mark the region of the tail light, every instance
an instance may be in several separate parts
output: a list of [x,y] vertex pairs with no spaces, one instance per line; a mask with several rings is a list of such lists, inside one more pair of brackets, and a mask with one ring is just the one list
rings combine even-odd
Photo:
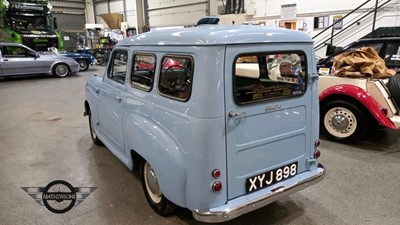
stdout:
[[220,170],[218,169],[214,169],[212,172],[212,177],[214,178],[218,178],[221,174]]
[[219,192],[222,188],[222,183],[219,181],[215,181],[217,182],[214,182],[212,186],[212,190],[215,192]]
[[317,159],[319,158],[321,154],[319,150],[317,149],[314,153],[314,158]]
[[[319,150],[317,148],[314,153],[314,158],[317,159],[319,158],[321,154]],[[315,146],[316,148],[320,146],[320,141],[318,140],[315,141]]]

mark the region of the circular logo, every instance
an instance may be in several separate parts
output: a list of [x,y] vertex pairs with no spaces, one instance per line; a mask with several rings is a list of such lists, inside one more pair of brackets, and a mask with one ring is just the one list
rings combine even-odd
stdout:
[[76,200],[76,192],[73,186],[67,182],[62,180],[55,180],[47,185],[44,189],[42,195],[42,199],[44,204],[47,209],[54,213],[63,213],[67,212],[72,209],[75,204]]

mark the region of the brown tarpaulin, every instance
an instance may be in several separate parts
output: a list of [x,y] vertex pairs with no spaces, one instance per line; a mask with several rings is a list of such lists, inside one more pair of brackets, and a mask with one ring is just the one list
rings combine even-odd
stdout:
[[335,74],[336,76],[347,77],[363,77],[368,76],[374,78],[387,78],[395,74],[395,71],[387,68],[383,59],[379,55],[375,49],[371,47],[363,47],[356,50],[342,53],[336,56],[334,59],[333,65],[336,71]]

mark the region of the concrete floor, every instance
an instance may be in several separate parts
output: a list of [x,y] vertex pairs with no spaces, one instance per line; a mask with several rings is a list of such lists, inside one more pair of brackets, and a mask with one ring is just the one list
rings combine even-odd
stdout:
[[[171,224],[201,224],[193,219],[189,210],[179,210],[175,216],[164,218],[154,213],[146,202],[139,179],[133,174],[105,148],[93,145],[90,138],[87,117],[83,117],[83,108],[85,81],[94,73],[103,74],[104,67],[95,67],[76,76],[63,79],[47,77],[24,78],[0,80],[0,224]],[[302,224],[306,225],[321,224],[338,225],[369,224],[400,225],[400,132],[383,129],[371,131],[364,140],[354,145],[342,145],[322,139],[321,149],[322,153],[321,160],[327,170],[326,178],[321,183],[225,224]],[[65,214],[54,214],[38,204],[19,187],[42,187],[58,178],[67,181],[76,187],[98,187],[95,191],[80,204]]]

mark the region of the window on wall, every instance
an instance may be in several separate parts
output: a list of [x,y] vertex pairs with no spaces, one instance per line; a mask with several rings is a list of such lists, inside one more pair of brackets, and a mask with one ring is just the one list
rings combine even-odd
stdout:
[[307,66],[305,55],[301,52],[294,51],[292,52],[274,52],[266,54],[258,54],[260,53],[238,56],[234,64],[234,96],[236,104],[245,104],[254,102],[265,101],[278,98],[288,98],[305,94],[306,88],[306,78]]
[[191,93],[193,76],[194,68],[194,62],[192,58],[188,56],[165,56],[162,61],[161,70],[158,87],[160,93],[165,96],[176,99],[180,101],[187,101],[189,98]]
[[316,29],[320,29],[325,28],[329,26],[329,16],[323,16],[319,17],[314,17],[314,28]]

